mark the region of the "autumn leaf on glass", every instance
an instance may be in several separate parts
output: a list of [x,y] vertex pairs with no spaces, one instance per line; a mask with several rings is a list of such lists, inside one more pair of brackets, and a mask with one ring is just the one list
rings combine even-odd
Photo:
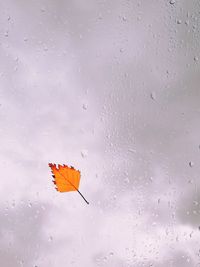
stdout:
[[66,192],[73,191],[77,191],[85,201],[88,205],[89,203],[81,193],[79,190],[80,176],[80,171],[73,168],[74,167],[69,167],[66,165],[61,166],[63,165],[58,164],[58,168],[57,169],[56,164],[49,163],[49,168],[50,166],[53,175],[52,175],[54,179],[53,182],[56,186],[56,190],[60,192]]

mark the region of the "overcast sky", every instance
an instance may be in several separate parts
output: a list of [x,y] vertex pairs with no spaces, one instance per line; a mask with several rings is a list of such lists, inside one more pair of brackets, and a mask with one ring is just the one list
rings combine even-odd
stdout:
[[[68,266],[149,267],[192,267],[200,266],[200,181],[199,177],[200,141],[200,2],[196,0],[154,0],[150,1],[120,0],[85,1],[81,0],[48,0],[38,1],[30,0],[0,1],[0,165],[1,171],[0,204],[0,265],[4,267],[64,267]],[[50,170],[48,166],[49,162],[71,165],[81,171],[80,191],[91,204],[86,204],[77,192],[59,193],[54,189]]]

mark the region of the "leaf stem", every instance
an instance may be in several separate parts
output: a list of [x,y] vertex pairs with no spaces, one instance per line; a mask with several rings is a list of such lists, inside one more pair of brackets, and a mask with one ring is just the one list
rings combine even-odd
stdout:
[[85,201],[88,205],[89,203],[78,189],[77,190],[77,191]]

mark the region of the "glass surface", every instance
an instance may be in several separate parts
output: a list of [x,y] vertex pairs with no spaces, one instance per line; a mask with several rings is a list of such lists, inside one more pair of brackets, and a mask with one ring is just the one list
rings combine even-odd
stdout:
[[[1,175],[0,198],[0,267],[64,267],[69,266],[102,267],[191,267],[200,266],[200,204],[199,179],[200,138],[200,1],[174,0],[133,1],[111,0],[94,1],[74,0],[13,1],[0,1],[0,162]],[[65,164],[81,171],[79,190],[89,203],[89,206],[76,191],[64,193],[56,192],[48,163]]]

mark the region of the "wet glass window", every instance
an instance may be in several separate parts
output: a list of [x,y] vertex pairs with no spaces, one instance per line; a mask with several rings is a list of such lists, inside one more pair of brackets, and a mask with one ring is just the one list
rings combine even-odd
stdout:
[[64,267],[68,266],[107,267],[200,267],[200,164],[200,129],[199,125],[200,109],[200,2],[196,0],[155,0],[151,1],[139,0],[71,0],[13,1],[9,0],[0,2],[0,166],[1,172],[0,201],[0,265],[4,267]]

